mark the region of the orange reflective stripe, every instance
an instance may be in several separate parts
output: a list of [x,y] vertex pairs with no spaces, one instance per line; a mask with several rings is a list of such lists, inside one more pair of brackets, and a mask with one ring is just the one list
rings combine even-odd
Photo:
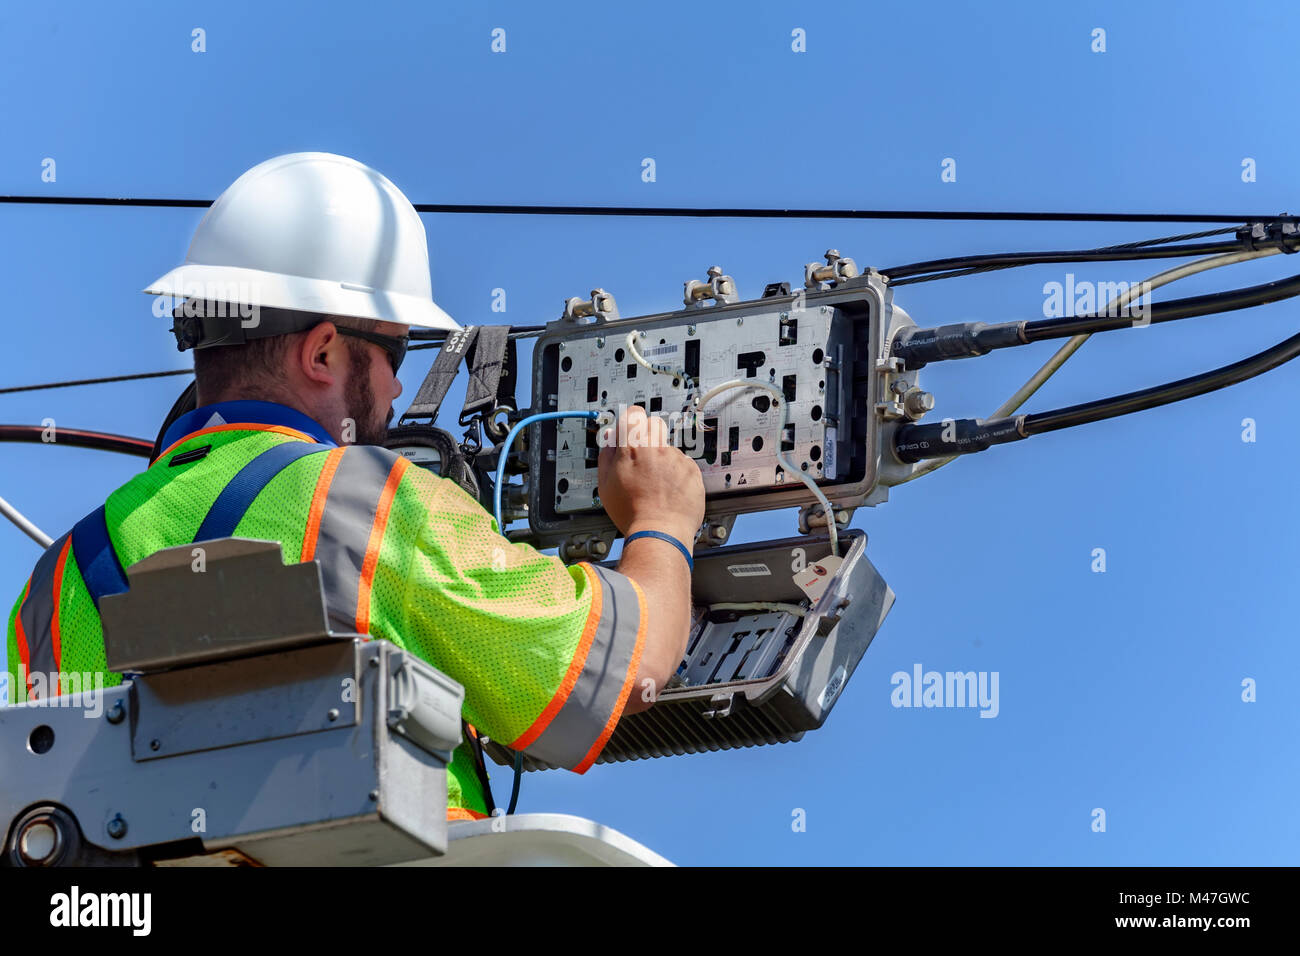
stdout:
[[213,433],[237,430],[271,432],[314,443],[319,443],[315,437],[308,434],[286,426],[270,425],[264,425],[253,423],[232,423],[201,429],[179,439],[159,454],[155,462],[167,457],[172,451],[181,445],[197,437]]
[[453,821],[487,819],[489,815],[466,808],[453,808],[449,807],[447,811],[447,821]]
[[533,744],[563,707],[582,673],[602,612],[602,599],[603,585],[588,564],[584,562],[578,565],[584,571],[592,597],[591,608],[577,648],[564,678],[554,696],[531,726],[510,745],[511,749],[522,750]]
[[400,456],[394,463],[380,495],[362,567],[357,601],[356,630],[358,634],[367,635],[369,630],[371,588],[380,553],[380,549],[390,514],[392,501],[407,469],[411,463],[409,459]]
[[[52,595],[52,610],[51,627],[52,645],[56,671],[61,671],[60,608],[63,576],[65,566],[72,540],[72,536],[68,535],[58,557],[53,576]],[[59,693],[55,688],[54,693]]]
[[637,593],[640,616],[636,642],[623,687],[616,704],[600,736],[590,749],[582,762],[574,768],[574,772],[581,774],[586,772],[594,762],[612,734],[621,716],[633,686],[644,646],[647,624],[647,607],[644,594],[640,586],[634,580],[628,579]]
[[22,677],[27,693],[30,693],[30,652],[22,620],[22,609],[30,591],[30,578],[29,578],[19,603],[19,609],[15,617],[16,639],[22,670]]
[[307,524],[301,551],[300,561],[305,562],[314,558],[320,524],[329,490],[345,449],[341,447],[328,453],[326,460],[318,480],[310,506]]

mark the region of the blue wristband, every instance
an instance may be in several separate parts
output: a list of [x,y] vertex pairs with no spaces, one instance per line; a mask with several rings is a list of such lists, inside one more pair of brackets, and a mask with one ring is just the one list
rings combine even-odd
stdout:
[[647,537],[660,539],[670,543],[676,547],[686,559],[689,571],[693,572],[694,567],[692,553],[682,541],[666,533],[650,530],[642,530],[625,537],[625,545],[639,538]]

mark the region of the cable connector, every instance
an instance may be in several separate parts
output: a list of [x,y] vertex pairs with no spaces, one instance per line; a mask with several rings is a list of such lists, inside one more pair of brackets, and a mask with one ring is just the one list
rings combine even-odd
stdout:
[[995,349],[1027,344],[1024,334],[1024,321],[990,324],[979,322],[960,323],[931,328],[906,327],[897,334],[891,344],[890,353],[892,357],[902,359],[906,370],[915,370],[923,367],[929,362],[984,355]]
[[1023,429],[1024,415],[1014,417],[988,420],[962,419],[930,424],[913,424],[900,427],[893,440],[896,456],[905,463],[914,463],[924,459],[946,457],[983,451],[993,445],[1017,441],[1028,436]]
[[1295,222],[1289,221],[1252,222],[1236,231],[1237,240],[1242,243],[1247,250],[1254,251],[1260,248],[1278,247],[1284,254],[1293,254],[1300,251],[1300,229]]

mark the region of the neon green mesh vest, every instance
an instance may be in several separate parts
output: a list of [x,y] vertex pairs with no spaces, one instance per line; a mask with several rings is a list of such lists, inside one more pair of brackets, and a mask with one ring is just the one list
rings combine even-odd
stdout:
[[[583,774],[594,762],[612,733],[630,693],[644,643],[646,609],[640,588],[619,573],[583,563],[567,568],[557,559],[501,537],[491,516],[455,483],[439,478],[387,449],[371,446],[337,446],[319,424],[291,408],[264,402],[238,401],[201,408],[184,416],[168,431],[166,449],[148,469],[111,494],[104,505],[55,541],[41,557],[9,616],[6,651],[10,703],[58,694],[84,675],[101,673],[106,687],[121,683],[121,675],[106,670],[98,598],[126,589],[123,570],[160,549],[230,535],[281,542],[285,562],[319,561],[331,629],[390,640],[427,661],[465,686],[464,716],[475,731],[539,759]],[[485,817],[488,808],[468,742],[457,748],[448,771],[449,819]]]

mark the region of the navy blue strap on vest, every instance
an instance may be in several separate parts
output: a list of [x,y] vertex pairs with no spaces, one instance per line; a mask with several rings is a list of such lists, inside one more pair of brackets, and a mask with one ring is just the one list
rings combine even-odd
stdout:
[[328,450],[319,443],[290,440],[276,445],[260,454],[242,468],[221,491],[202,523],[194,538],[195,542],[230,537],[255,499],[273,478],[289,465],[307,455]]
[[72,551],[84,583],[98,609],[101,596],[122,593],[128,590],[127,579],[110,540],[105,514],[105,506],[101,505],[98,509],[78,522],[72,532]]

